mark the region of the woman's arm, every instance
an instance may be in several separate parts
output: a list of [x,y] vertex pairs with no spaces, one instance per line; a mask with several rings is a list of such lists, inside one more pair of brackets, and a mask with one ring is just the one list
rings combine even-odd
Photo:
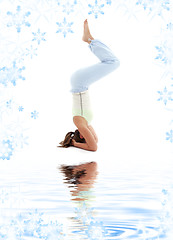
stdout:
[[84,138],[86,142],[87,143],[80,143],[73,140],[73,145],[76,147],[78,147],[86,150],[95,151],[97,150],[97,143],[95,138],[93,134],[89,128],[84,126],[79,126],[79,128],[78,129],[80,133],[81,133]]
[[86,150],[93,151],[97,151],[92,149],[87,145],[89,144],[85,143],[76,142],[73,138],[72,143],[73,141],[73,146],[79,148]]
[[95,131],[91,125],[88,126],[88,127],[92,133],[95,139],[96,143],[98,143],[98,138]]

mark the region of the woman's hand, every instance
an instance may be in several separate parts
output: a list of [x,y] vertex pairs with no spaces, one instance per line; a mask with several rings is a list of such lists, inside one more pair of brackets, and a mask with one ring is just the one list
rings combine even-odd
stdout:
[[73,139],[72,140],[72,145],[75,147],[87,150],[91,151],[95,151],[98,150],[90,147],[89,147],[87,143],[83,143],[77,142]]
[[72,140],[72,146],[75,146],[76,141],[73,139]]
[[75,147],[81,148],[87,150],[92,151],[96,151],[97,149],[97,142],[90,129],[84,126],[79,126],[78,130],[79,130],[80,133],[84,138],[86,142],[87,143],[83,143],[77,142],[73,139],[72,140],[72,145]]

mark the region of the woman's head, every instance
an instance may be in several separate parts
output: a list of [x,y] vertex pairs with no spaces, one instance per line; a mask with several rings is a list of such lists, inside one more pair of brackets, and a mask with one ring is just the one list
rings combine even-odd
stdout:
[[83,138],[78,130],[79,129],[75,130],[75,132],[68,132],[65,137],[64,140],[59,143],[61,146],[61,147],[65,147],[65,148],[69,147],[73,145],[72,143],[72,139],[73,139],[77,142],[84,143],[86,142],[84,138]]

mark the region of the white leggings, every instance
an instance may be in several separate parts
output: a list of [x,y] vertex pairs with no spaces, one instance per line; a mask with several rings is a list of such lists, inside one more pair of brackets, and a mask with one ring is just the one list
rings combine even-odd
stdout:
[[93,83],[117,69],[120,64],[119,60],[117,58],[107,46],[100,41],[98,40],[91,40],[91,42],[89,45],[90,50],[100,59],[100,62],[91,66],[84,68],[81,69],[72,74],[71,79],[71,92],[73,93],[77,93],[82,92],[88,90],[88,87]]

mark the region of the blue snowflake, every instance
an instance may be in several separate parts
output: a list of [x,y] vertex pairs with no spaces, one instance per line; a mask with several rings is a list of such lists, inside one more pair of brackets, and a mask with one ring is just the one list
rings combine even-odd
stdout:
[[13,239],[22,240],[26,238],[33,239],[57,240],[63,240],[65,236],[65,235],[63,231],[63,225],[59,223],[55,220],[56,221],[52,221],[44,222],[43,217],[43,212],[40,212],[36,209],[32,211],[27,213],[20,213],[14,218],[10,219],[9,223],[5,225],[5,224],[0,225],[0,239]]
[[112,0],[106,0],[106,4],[109,5],[113,4],[112,3]]
[[163,45],[159,47],[160,46],[157,46],[155,47],[158,52],[158,54],[155,59],[157,60],[161,60],[161,63],[162,61],[165,65],[169,63],[172,63],[173,59],[172,58],[173,48],[170,46],[166,45],[166,43],[163,44]]
[[35,109],[32,113],[31,111],[31,118],[35,118],[34,119],[38,118],[39,112],[38,113]]
[[5,86],[7,86],[8,81],[7,76],[7,68],[5,67],[1,68],[0,69],[0,83]]
[[59,32],[63,33],[64,39],[66,37],[67,33],[73,33],[72,29],[71,28],[72,24],[73,26],[73,22],[68,23],[66,19],[65,17],[62,23],[58,22],[55,23],[58,25],[58,29],[56,33],[61,33]]
[[151,12],[152,8],[150,6],[150,4],[154,3],[153,2],[153,0],[138,0],[136,3],[136,5],[142,5],[144,9],[144,10],[149,9],[150,9]]
[[167,88],[165,87],[163,91],[159,91],[157,92],[161,95],[160,96],[158,100],[159,101],[164,101],[162,102],[166,105],[169,100],[172,101],[173,101],[172,95],[173,97],[172,93],[173,95],[173,92],[168,91],[170,92],[168,92]]
[[63,13],[64,12],[68,15],[73,12],[74,12],[74,8],[77,3],[77,1],[75,0],[74,1],[72,5],[68,0],[65,4],[62,5],[63,9]]
[[25,146],[23,145],[28,145],[28,139],[29,137],[24,135],[23,133],[19,131],[20,132],[17,131],[12,138],[14,140],[12,140],[14,147],[18,147],[22,148]]
[[12,108],[12,99],[10,99],[10,100],[6,102],[6,107],[10,109]]
[[60,5],[62,0],[55,0],[55,1],[59,7],[59,5]]
[[25,67],[24,66],[20,68],[16,66],[16,62],[14,61],[12,66],[10,67],[4,67],[0,69],[0,83],[5,86],[9,85],[8,84],[8,83],[12,83],[15,87],[16,85],[16,81],[19,79],[25,80],[25,79],[21,74],[24,69],[25,71]]
[[104,4],[99,5],[97,0],[95,0],[95,4],[94,5],[88,4],[88,7],[92,10],[88,12],[89,16],[90,14],[94,14],[95,18],[98,18],[98,15],[101,14],[103,15],[104,13],[102,10],[102,9],[104,6]]
[[173,130],[171,128],[170,132],[166,132],[166,137],[167,135],[166,140],[167,140],[171,142],[172,144],[173,142]]
[[19,106],[18,108],[19,112],[22,112],[24,110],[23,106]]
[[7,237],[8,231],[7,227],[4,223],[3,225],[0,225],[0,239],[4,240],[9,239]]
[[160,1],[161,5],[163,8],[164,9],[168,11],[170,10],[170,0],[164,0]]
[[169,22],[171,23],[167,24],[167,29],[172,31],[173,29],[173,23]]
[[161,203],[163,207],[166,205],[168,198],[169,193],[167,189],[162,189],[162,202]]
[[31,13],[29,11],[25,13],[24,14],[21,10],[21,8],[22,7],[18,6],[17,7],[16,13],[13,13],[9,11],[7,13],[8,16],[11,16],[11,20],[7,25],[7,27],[10,27],[15,26],[17,30],[18,33],[21,32],[22,25],[29,27],[32,25],[27,21],[26,22],[26,17],[30,17],[29,16]]
[[35,56],[37,56],[37,48],[33,48],[32,44],[30,47],[31,48],[26,48],[26,54],[24,55],[29,56],[31,57],[31,59]]
[[24,222],[26,226],[25,227],[25,235],[28,236],[37,236],[39,235],[40,227],[43,221],[43,217],[42,219],[43,214],[44,213],[40,212],[36,209],[34,211],[27,213],[27,217],[26,215],[25,220]]
[[82,224],[90,223],[93,219],[92,212],[93,214],[93,208],[88,208],[85,203],[84,201],[83,204],[81,207],[77,208],[75,208],[75,213],[76,211],[77,215],[76,219],[78,219],[84,223]]
[[162,189],[162,193],[165,195],[168,195],[168,190],[164,189]]
[[91,222],[86,231],[87,237],[91,240],[100,240],[104,239],[105,235],[106,237],[107,231],[105,227],[104,227],[102,222]]
[[[13,235],[12,236],[19,240],[23,240],[23,236],[25,231],[26,224],[25,224],[23,215],[21,214],[19,214],[16,219],[13,220],[12,218],[9,228],[10,226],[10,231],[14,232],[13,233]],[[11,238],[10,237],[10,233],[8,233],[7,237],[8,237],[7,239]]]
[[34,39],[33,37],[32,41],[37,41],[38,45],[40,45],[41,41],[46,41],[44,37],[46,33],[47,32],[41,33],[39,28],[38,31],[34,33],[35,32],[31,33],[34,35]]
[[14,148],[13,150],[13,147],[12,143],[9,139],[7,140],[2,140],[0,143],[0,159],[4,160],[7,159],[5,160],[10,160],[11,157],[13,153]]
[[158,13],[156,14],[160,16],[162,12],[162,10],[166,10],[169,11],[170,9],[170,1],[168,0],[156,0],[158,1],[152,0],[138,0],[136,3],[136,5],[140,5],[143,6],[144,10],[148,10],[150,12],[155,11]]
[[25,227],[25,236],[34,237],[41,239],[50,240],[63,240],[63,236],[65,236],[63,232],[63,225],[59,223],[56,221],[51,221],[47,223],[44,222],[43,217],[43,212],[39,212],[36,208],[35,211],[33,211],[27,214],[28,215],[24,218],[26,219],[24,222],[26,226]]
[[1,204],[5,203],[5,201],[9,199],[9,194],[6,189],[2,189],[0,193],[0,203],[3,203]]
[[49,223],[45,224],[41,224],[37,231],[39,238],[47,240],[63,240],[65,235],[63,232],[63,225],[59,223],[56,221],[50,221]]

